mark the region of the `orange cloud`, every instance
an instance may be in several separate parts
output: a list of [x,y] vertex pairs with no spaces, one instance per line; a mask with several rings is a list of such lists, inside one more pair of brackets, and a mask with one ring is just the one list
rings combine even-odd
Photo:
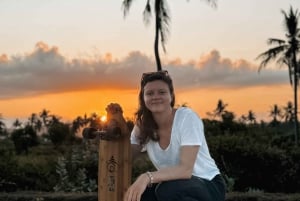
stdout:
[[5,63],[8,62],[8,58],[6,54],[2,54],[0,57],[0,61],[1,63]]

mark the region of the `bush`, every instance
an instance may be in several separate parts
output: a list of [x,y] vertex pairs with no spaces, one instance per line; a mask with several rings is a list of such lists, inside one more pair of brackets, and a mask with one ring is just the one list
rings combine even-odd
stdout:
[[31,147],[36,146],[39,144],[37,134],[33,127],[29,125],[26,125],[25,128],[20,128],[13,131],[12,134],[11,138],[14,143],[16,152],[18,154],[22,154],[24,151],[27,155],[28,153],[28,149]]
[[49,137],[52,143],[56,146],[61,145],[70,135],[71,137],[71,132],[69,126],[69,125],[59,122],[58,123],[54,123],[50,125],[49,130],[48,128]]
[[299,192],[300,188],[299,179],[300,181],[299,156],[299,148],[294,147],[292,150],[284,150],[280,148],[272,146],[267,143],[261,143],[254,138],[243,135],[228,135],[226,136],[212,136],[208,138],[210,149],[212,154],[223,174],[230,178],[234,179],[234,185],[233,190],[238,191],[248,191],[250,188],[257,189],[268,192],[283,192],[290,193]]
[[0,181],[2,184],[0,188],[3,190],[1,191],[5,191],[7,185],[5,184],[15,184],[14,180],[14,176],[16,173],[17,162],[14,156],[15,156],[14,150],[14,146],[12,141],[8,139],[6,139],[0,141]]
[[21,156],[17,157],[17,165],[16,172],[14,176],[14,182],[16,182],[18,186],[18,189],[23,190],[29,190],[48,191],[52,191],[52,187],[57,182],[57,178],[55,174],[55,168],[56,156],[46,156],[48,155],[41,156],[35,155],[35,157],[27,157]]
[[141,155],[140,158],[137,158],[132,165],[132,181],[136,181],[135,180],[139,175],[148,171],[154,171],[155,169],[154,165],[152,163],[149,159],[147,154],[145,153]]
[[36,190],[47,191],[52,190],[53,185],[56,183],[55,168],[55,163],[57,152],[53,151],[53,146],[48,146],[46,149],[45,146],[38,146],[29,150],[28,155],[15,155],[13,142],[8,139],[4,141],[0,141],[0,181],[3,181],[5,183],[16,183],[18,190]]
[[92,154],[86,149],[82,149],[85,147],[76,147],[74,146],[70,155],[66,156],[60,156],[57,161],[56,166],[56,172],[59,178],[57,184],[53,187],[54,191],[59,192],[91,192],[97,190],[97,178],[92,178],[88,177],[87,171],[85,165],[90,163],[95,164],[98,160],[97,154]]

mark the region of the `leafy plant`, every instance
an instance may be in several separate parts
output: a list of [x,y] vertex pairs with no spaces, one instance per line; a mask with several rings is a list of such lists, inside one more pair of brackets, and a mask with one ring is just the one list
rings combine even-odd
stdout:
[[68,160],[64,156],[60,156],[57,161],[56,168],[56,173],[57,173],[59,177],[59,181],[56,186],[53,187],[54,191],[59,192],[57,191],[70,192],[92,192],[97,190],[97,184],[95,179],[92,179],[87,176],[87,171],[85,167],[83,167],[84,163],[84,159],[87,159],[87,155],[86,157],[84,150],[83,152],[77,148],[73,148],[70,156]]

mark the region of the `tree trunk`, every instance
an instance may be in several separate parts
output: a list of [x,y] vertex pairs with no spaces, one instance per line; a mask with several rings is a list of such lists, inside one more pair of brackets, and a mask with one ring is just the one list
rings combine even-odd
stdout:
[[161,20],[159,16],[159,0],[156,0],[155,3],[155,14],[156,18],[155,22],[156,22],[155,30],[155,34],[154,49],[155,56],[157,67],[157,71],[161,71],[162,70],[161,63],[159,55],[159,32],[161,24],[160,20]]
[[298,81],[298,77],[299,71],[297,62],[295,54],[294,54],[293,58],[294,70],[294,108],[295,128],[295,146],[298,146],[298,135],[299,131],[298,116],[298,105],[297,101],[298,99],[297,95]]

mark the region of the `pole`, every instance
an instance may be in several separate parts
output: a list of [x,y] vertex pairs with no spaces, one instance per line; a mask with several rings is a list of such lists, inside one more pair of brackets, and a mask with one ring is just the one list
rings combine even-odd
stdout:
[[[115,103],[111,103],[106,107],[107,115],[107,122],[105,125],[103,130],[99,130],[91,128],[88,128],[83,131],[83,136],[99,136],[99,150],[98,173],[98,201],[122,201],[126,191],[131,183],[131,174],[132,168],[130,138],[130,134],[125,119],[124,119],[122,110],[119,104]],[[87,134],[89,132],[92,134]]]

